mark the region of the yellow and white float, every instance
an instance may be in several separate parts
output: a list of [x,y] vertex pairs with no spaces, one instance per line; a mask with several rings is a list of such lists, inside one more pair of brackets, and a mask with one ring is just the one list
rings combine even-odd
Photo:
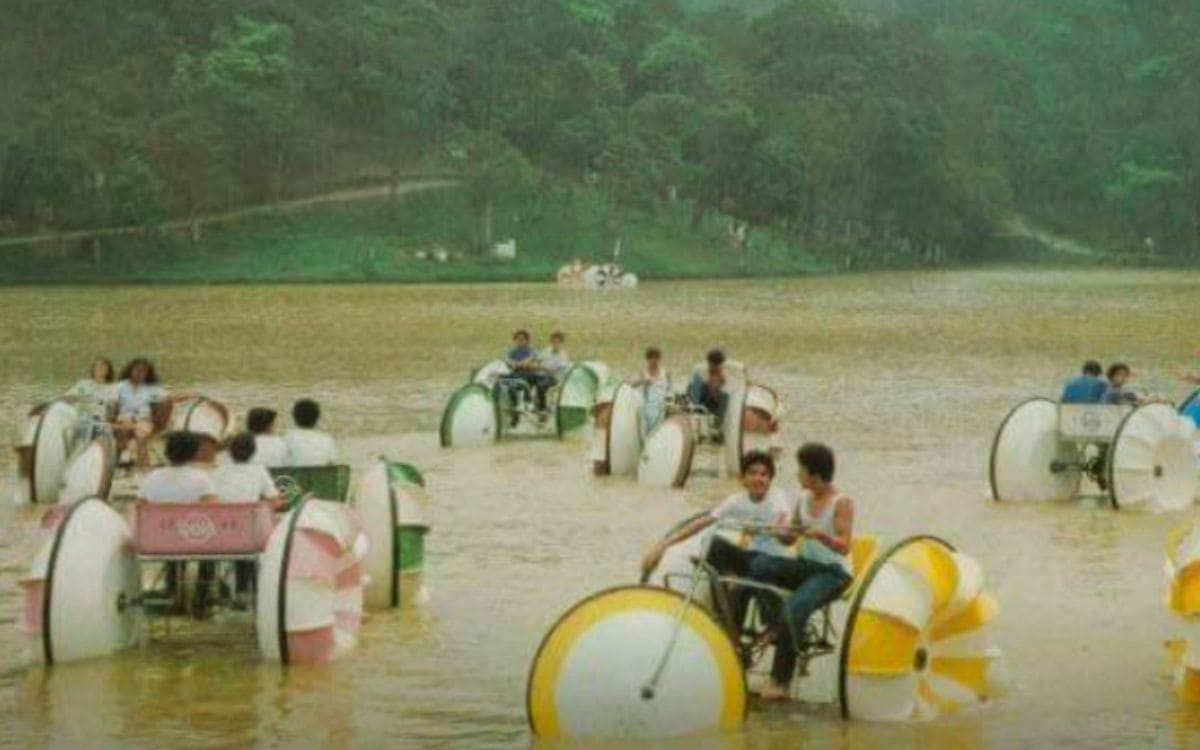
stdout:
[[1174,689],[1179,697],[1188,702],[1200,702],[1200,527],[1190,522],[1176,528],[1168,535],[1164,570],[1167,578],[1167,590],[1166,603],[1172,614],[1176,616],[1182,636],[1166,642],[1170,659]]
[[917,536],[903,540],[877,558],[861,582],[850,605],[840,650],[839,699],[845,719],[896,720],[937,718],[999,696],[1007,685],[1001,651],[993,642],[990,626],[999,609],[994,599],[983,590],[983,576],[975,561],[934,536]]
[[590,738],[651,740],[738,727],[744,719],[748,703],[745,682],[736,650],[724,628],[703,608],[694,605],[678,592],[657,588],[632,586],[605,590],[584,599],[564,613],[546,635],[534,659],[527,683],[527,716],[533,733],[542,739]]
[[989,463],[989,480],[994,500],[1039,502],[1071,499],[1079,495],[1081,478],[1088,475],[1103,491],[1112,506],[1167,511],[1179,510],[1191,504],[1198,488],[1194,454],[1196,424],[1167,405],[1155,403],[1140,406],[1060,404],[1045,398],[1032,398],[1017,405],[1002,422],[993,441]]

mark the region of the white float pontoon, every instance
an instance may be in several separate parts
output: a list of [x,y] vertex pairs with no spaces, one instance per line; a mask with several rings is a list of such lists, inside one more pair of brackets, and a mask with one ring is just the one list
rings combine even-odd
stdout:
[[209,438],[221,444],[228,438],[234,422],[228,407],[213,399],[203,396],[198,396],[175,403],[171,410],[169,431],[183,431],[192,432]]
[[637,469],[638,482],[651,486],[681,488],[686,482],[691,468],[696,442],[692,421],[686,414],[675,414],[668,417],[650,434],[642,450]]
[[1072,499],[1079,494],[1080,480],[1086,474],[1105,492],[1113,507],[1145,507],[1157,510],[1179,510],[1191,504],[1198,488],[1194,456],[1196,425],[1164,404],[1153,403],[1140,406],[1060,404],[1044,398],[1034,398],[1017,405],[1002,422],[993,442],[989,464],[989,479],[994,500],[1041,501]]
[[441,447],[457,447],[489,444],[497,440],[499,435],[499,417],[497,405],[493,399],[491,389],[479,383],[470,383],[455,391],[443,411],[439,432]]
[[63,486],[59,495],[59,503],[70,504],[88,497],[98,497],[102,499],[108,499],[112,487],[116,457],[115,440],[109,430],[97,435],[74,455],[67,467],[63,479]]
[[561,437],[586,429],[592,418],[600,390],[612,377],[607,366],[602,363],[594,361],[586,361],[571,365],[564,373],[554,399],[556,433]]
[[603,439],[604,455],[601,473],[619,476],[635,476],[642,447],[642,439],[639,415],[643,402],[643,397],[640,390],[627,383],[621,383],[615,390],[608,410]]
[[351,501],[351,506],[358,512],[370,544],[364,563],[368,580],[365,592],[365,602],[368,607],[392,608],[423,600],[424,539],[429,529],[424,519],[425,494],[423,477],[415,467],[405,463],[379,458],[362,474]]
[[115,458],[113,437],[107,423],[99,422],[67,402],[55,401],[34,410],[23,425],[21,443],[17,448],[18,460],[18,501],[44,504],[69,503],[93,495],[107,499],[111,486]]

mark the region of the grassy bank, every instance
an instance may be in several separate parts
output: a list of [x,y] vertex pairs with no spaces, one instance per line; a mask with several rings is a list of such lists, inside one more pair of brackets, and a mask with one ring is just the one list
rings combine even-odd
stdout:
[[[686,205],[663,209],[615,211],[607,196],[595,190],[561,187],[499,203],[494,210],[494,237],[517,239],[517,258],[504,262],[477,251],[479,230],[465,189],[453,187],[418,192],[393,200],[382,197],[313,206],[282,213],[257,213],[205,228],[199,243],[183,233],[149,233],[0,248],[0,283],[208,283],[370,281],[423,282],[464,281],[550,281],[559,267],[577,257],[593,263],[609,259],[618,237],[621,242],[620,263],[644,279],[777,276],[920,266],[923,262],[887,251],[860,247],[849,260],[845,251],[825,252],[804,249],[771,232],[754,231],[744,253],[726,242],[727,222],[714,215],[694,226]],[[1155,259],[1119,256],[1101,251],[1085,254],[1060,252],[1053,244],[1025,236],[998,238],[989,254],[996,262],[1077,267],[1165,265]]]
[[[93,240],[0,249],[0,283],[69,283],[158,282],[195,283],[331,281],[547,281],[559,267],[577,256],[591,263],[609,259],[618,236],[621,240],[620,263],[645,278],[789,275],[834,270],[834,263],[761,233],[754,234],[745,254],[731,248],[724,238],[725,224],[714,216],[693,229],[687,210],[625,211],[616,230],[612,207],[597,191],[563,189],[502,203],[494,209],[494,237],[517,239],[517,259],[504,262],[475,251],[479,230],[464,189],[448,188],[415,194],[393,202],[383,198],[319,206],[286,214],[253,216],[206,229],[197,244],[187,236],[154,234],[102,238],[98,251]],[[443,263],[433,259],[441,251],[449,257]]]

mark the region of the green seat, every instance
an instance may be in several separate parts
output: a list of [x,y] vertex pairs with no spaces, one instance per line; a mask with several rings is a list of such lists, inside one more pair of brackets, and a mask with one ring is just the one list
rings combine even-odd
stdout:
[[312,495],[320,499],[345,503],[347,499],[350,482],[350,467],[345,465],[271,467],[269,471],[289,508],[302,497]]

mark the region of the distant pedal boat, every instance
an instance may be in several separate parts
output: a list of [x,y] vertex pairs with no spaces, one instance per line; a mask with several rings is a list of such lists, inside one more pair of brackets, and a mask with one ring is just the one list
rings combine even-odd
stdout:
[[591,420],[598,392],[610,377],[608,369],[603,363],[590,361],[573,364],[562,374],[560,381],[546,391],[547,412],[538,415],[534,407],[533,386],[517,378],[505,362],[496,359],[473,371],[468,383],[453,392],[443,411],[439,429],[439,439],[442,447],[462,447],[486,445],[509,437],[565,437],[585,430]]

